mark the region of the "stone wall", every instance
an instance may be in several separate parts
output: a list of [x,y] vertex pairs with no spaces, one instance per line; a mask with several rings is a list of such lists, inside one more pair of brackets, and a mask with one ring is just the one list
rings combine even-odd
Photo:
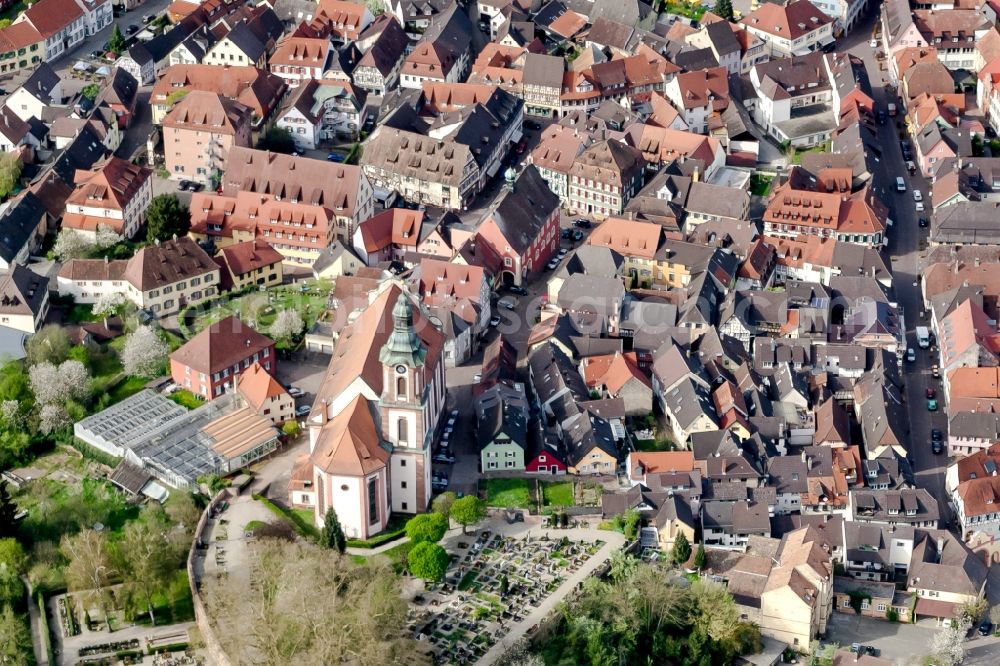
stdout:
[[201,580],[195,575],[194,562],[197,555],[197,543],[208,536],[205,532],[206,525],[213,510],[219,503],[230,498],[228,490],[221,490],[211,501],[200,517],[190,549],[187,560],[187,573],[192,596],[196,623],[203,639],[210,658],[209,662],[217,666],[232,666],[232,663],[219,643],[206,611],[204,603],[200,595]]

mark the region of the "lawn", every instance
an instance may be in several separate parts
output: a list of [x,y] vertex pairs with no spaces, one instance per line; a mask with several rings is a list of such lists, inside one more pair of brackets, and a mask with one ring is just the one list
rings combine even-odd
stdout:
[[707,9],[699,4],[690,5],[682,2],[678,3],[667,1],[663,3],[662,11],[668,13],[686,17],[691,19],[700,20]]
[[17,496],[16,500],[20,509],[29,512],[21,526],[21,531],[33,541],[49,541],[58,542],[62,535],[75,533],[84,527],[91,527],[99,523],[113,535],[119,534],[125,523],[136,518],[139,512],[139,506],[127,504],[122,494],[105,481],[85,478],[80,485],[70,486],[59,482],[43,479],[35,481]]
[[498,478],[486,480],[487,500],[487,505],[492,507],[511,508],[531,508],[531,497],[529,481],[525,479]]
[[375,548],[381,545],[405,536],[405,527],[409,518],[398,514],[391,514],[385,531],[367,540],[347,539],[347,545],[351,547],[362,548]]
[[109,400],[109,404],[115,404],[137,393],[143,389],[148,381],[148,379],[141,377],[128,377],[121,381],[108,391]]
[[575,504],[574,497],[573,481],[562,482],[542,483],[542,493],[545,506],[572,506]]
[[300,283],[273,288],[265,292],[248,292],[231,298],[222,298],[212,302],[204,309],[199,307],[186,310],[181,317],[181,321],[187,326],[189,337],[199,332],[213,323],[231,315],[236,315],[259,331],[265,333],[280,311],[290,309],[298,310],[308,329],[325,309],[332,284],[329,280],[308,280]]
[[673,450],[673,444],[670,440],[664,439],[643,439],[641,440],[635,440],[635,447],[637,451],[644,452],[649,452],[668,451]]
[[[155,617],[158,625],[170,624],[193,621],[194,617],[193,601],[187,578],[186,568],[177,571],[167,589],[154,592],[152,596]],[[144,612],[138,612],[135,618],[136,624],[147,624],[149,620],[148,614]],[[145,605],[140,610],[145,611]]]
[[170,394],[168,397],[176,403],[189,409],[195,409],[205,404],[204,400],[187,389],[180,389]]
[[809,153],[822,153],[829,152],[832,146],[831,142],[826,142],[826,143],[806,149],[796,149],[791,161],[796,165],[801,164],[802,155]]
[[752,174],[750,181],[750,190],[751,194],[762,197],[766,197],[770,192],[773,180],[774,177],[760,174]]

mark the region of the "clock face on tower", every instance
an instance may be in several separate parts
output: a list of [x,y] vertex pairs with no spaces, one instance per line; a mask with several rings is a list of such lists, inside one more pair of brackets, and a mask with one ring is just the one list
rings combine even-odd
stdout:
[[406,366],[402,365],[397,365],[395,369],[395,371],[399,374],[405,374],[407,369]]

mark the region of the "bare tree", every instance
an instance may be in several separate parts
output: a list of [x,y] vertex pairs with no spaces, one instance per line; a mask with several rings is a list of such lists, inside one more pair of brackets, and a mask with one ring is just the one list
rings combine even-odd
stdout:
[[166,361],[169,351],[169,347],[151,327],[141,326],[129,335],[122,349],[121,358],[124,369],[127,374],[135,376],[149,377],[158,373]]
[[66,571],[67,582],[71,591],[83,592],[86,599],[93,603],[97,603],[105,617],[110,633],[111,629],[108,614],[108,583],[115,573],[109,555],[107,539],[104,532],[97,532],[88,528],[73,536],[67,535],[62,538],[61,549],[69,561]]
[[175,552],[170,543],[170,525],[161,507],[150,505],[143,513],[141,519],[128,523],[125,527],[119,549],[127,584],[142,595],[146,603],[148,614],[153,627],[156,623],[152,599],[153,591],[166,584],[176,569]]
[[930,648],[933,654],[946,666],[954,666],[961,663],[965,657],[965,638],[972,625],[971,621],[965,617],[960,620],[953,620],[951,625],[940,630],[932,637]]
[[53,252],[56,258],[62,262],[66,262],[72,259],[87,257],[93,251],[95,247],[94,243],[78,232],[72,229],[64,228],[59,233],[53,247]]
[[209,579],[205,586],[205,599],[223,646],[235,662],[278,666],[290,663],[356,663],[361,665],[420,664],[425,662],[414,643],[400,638],[405,624],[406,605],[400,596],[399,583],[383,557],[362,567],[353,564],[349,558],[335,556],[313,545],[300,542],[292,543],[277,539],[263,539],[254,542],[245,577],[230,576],[225,580]]
[[285,340],[290,339],[301,333],[304,327],[304,323],[302,318],[296,310],[282,310],[278,314],[275,320],[272,324],[269,330],[272,337],[279,340]]

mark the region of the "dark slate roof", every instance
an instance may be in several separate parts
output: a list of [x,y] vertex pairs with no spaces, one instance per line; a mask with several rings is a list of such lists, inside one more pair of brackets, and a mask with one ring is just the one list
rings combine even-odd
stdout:
[[0,218],[0,256],[8,263],[13,262],[18,253],[35,233],[47,214],[46,208],[41,200],[31,192],[26,192],[13,201]]
[[502,399],[485,407],[482,416],[478,423],[478,438],[480,449],[494,442],[498,436],[504,435],[524,450],[528,451],[528,431],[526,414],[522,409],[506,400]]
[[51,94],[61,80],[59,76],[48,63],[42,62],[25,82],[21,87],[46,104],[61,103],[62,100],[52,98]]
[[528,165],[521,173],[516,181],[512,190],[507,193],[491,215],[504,237],[516,253],[523,254],[538,236],[552,212],[560,207],[559,198],[551,190],[533,165]]
[[128,72],[116,66],[112,76],[105,80],[95,104],[106,102],[112,104],[120,104],[128,108],[134,108],[138,86],[138,81]]
[[235,26],[225,37],[245,54],[251,63],[257,62],[263,56],[266,51],[266,46],[249,26],[244,21]]
[[106,149],[101,140],[89,125],[84,125],[78,134],[57,159],[52,168],[65,182],[73,184],[76,170],[89,170],[94,164],[105,156]]
[[[155,63],[167,57],[170,52],[197,30],[201,26],[205,24],[204,12],[197,11],[185,17],[169,30],[147,42],[142,47],[134,46],[129,51],[129,55],[141,65],[144,61],[147,54]],[[143,54],[140,48],[147,53]]]

